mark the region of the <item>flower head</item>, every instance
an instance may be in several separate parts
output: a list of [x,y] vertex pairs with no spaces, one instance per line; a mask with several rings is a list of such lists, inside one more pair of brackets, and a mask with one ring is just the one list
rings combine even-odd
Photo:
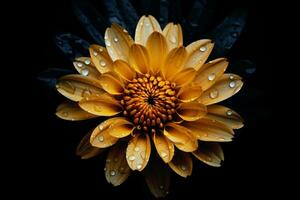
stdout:
[[[243,84],[240,77],[234,74],[224,74],[228,64],[226,58],[219,58],[205,63],[213,48],[213,43],[206,39],[195,41],[184,48],[181,25],[170,23],[162,30],[155,18],[151,16],[144,16],[138,21],[134,41],[125,29],[114,23],[105,33],[105,47],[97,45],[90,45],[90,57],[80,57],[73,62],[80,75],[68,75],[61,78],[57,84],[57,89],[61,94],[70,99],[74,103],[62,103],[57,110],[57,116],[67,120],[82,120],[103,116],[109,118],[102,122],[90,133],[84,137],[78,148],[78,154],[84,158],[88,158],[98,154],[105,148],[111,147],[106,161],[106,179],[114,185],[119,185],[126,180],[132,170],[145,171],[147,183],[152,193],[157,197],[164,196],[168,189],[168,181],[167,165],[178,174],[184,178],[192,174],[192,165],[191,154],[208,165],[218,167],[224,158],[222,150],[217,142],[227,142],[232,140],[234,134],[233,129],[241,128],[243,124],[241,117],[234,111],[223,106],[215,104],[228,98],[237,93],[241,88]],[[153,167],[160,176],[154,176],[150,172]],[[160,158],[167,166],[161,166]]]

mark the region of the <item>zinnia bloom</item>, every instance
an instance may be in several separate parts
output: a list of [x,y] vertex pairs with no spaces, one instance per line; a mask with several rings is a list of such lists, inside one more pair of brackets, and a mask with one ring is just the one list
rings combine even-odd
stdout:
[[105,169],[105,175],[108,182],[116,186],[124,182],[132,170],[145,171],[146,181],[152,193],[158,198],[167,195],[169,184],[169,168],[182,177],[186,177],[192,174],[192,156],[209,165],[218,167],[224,159],[223,152],[218,142],[230,142],[234,136],[233,129],[241,128],[243,124],[241,117],[230,108],[215,104],[228,98],[237,93],[243,84],[239,75],[224,73],[228,65],[226,58],[219,58],[205,63],[213,48],[213,44],[209,39],[198,40],[184,47],[181,25],[170,23],[162,30],[156,19],[151,16],[142,16],[137,25],[134,41],[125,29],[114,23],[105,33],[105,39],[106,47],[91,44],[90,51],[90,57],[79,57],[74,62],[74,66],[80,74],[63,76],[57,83],[57,90],[73,102],[63,103],[57,107],[57,117],[68,120],[83,120],[103,116],[108,118],[83,138],[78,147],[78,154],[84,159],[92,157],[102,152],[104,148],[111,147],[108,153]]

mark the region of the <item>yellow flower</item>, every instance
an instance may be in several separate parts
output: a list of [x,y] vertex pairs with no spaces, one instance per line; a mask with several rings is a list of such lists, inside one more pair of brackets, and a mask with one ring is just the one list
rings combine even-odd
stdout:
[[103,116],[109,118],[100,124],[90,133],[84,137],[78,148],[78,153],[84,160],[100,153],[105,148],[112,147],[109,151],[105,168],[106,180],[116,186],[119,185],[126,180],[132,170],[145,171],[147,183],[152,193],[157,197],[163,196],[167,193],[169,183],[167,173],[160,173],[166,166],[154,168],[152,174],[144,170],[149,161],[149,168],[156,165],[158,156],[175,172],[182,177],[186,177],[192,174],[192,162],[191,155],[209,165],[218,167],[224,158],[222,150],[218,142],[226,142],[231,141],[234,135],[233,129],[241,128],[243,124],[241,117],[234,111],[226,107],[215,104],[228,98],[237,93],[241,88],[243,84],[240,76],[233,74],[223,74],[229,64],[225,58],[219,58],[205,63],[213,48],[213,44],[209,39],[198,40],[184,47],[181,25],[170,23],[162,30],[156,19],[151,16],[144,16],[138,21],[134,41],[125,29],[114,23],[105,33],[105,47],[97,45],[90,45],[90,57],[80,57],[73,62],[80,75],[68,75],[60,78],[57,84],[57,91],[74,102],[58,105],[57,116],[67,120],[83,120]]

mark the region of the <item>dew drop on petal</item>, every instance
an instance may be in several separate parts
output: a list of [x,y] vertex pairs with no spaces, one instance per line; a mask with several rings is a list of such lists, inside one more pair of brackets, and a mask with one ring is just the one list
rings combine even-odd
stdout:
[[104,141],[104,137],[103,136],[99,136],[98,139],[101,143],[102,142]]
[[108,169],[104,168],[104,172],[105,171]]
[[116,36],[114,39],[114,42],[118,42],[118,38]]
[[100,60],[100,64],[103,68],[106,64],[106,62],[102,60],[101,62]]
[[217,98],[218,96],[218,91],[217,90],[213,90],[209,93],[209,97],[213,99]]
[[230,116],[234,113],[230,110],[229,110],[225,113],[229,116]]
[[79,62],[77,64],[78,67],[82,67],[83,65],[83,63]]
[[116,174],[117,173],[113,170],[111,170],[110,173],[111,176],[115,176]]
[[184,172],[187,168],[185,165],[181,165],[181,168]]
[[94,56],[97,56],[98,54],[95,50],[93,53]]
[[199,50],[202,52],[205,52],[207,49],[205,46],[202,46],[202,48],[201,46]]
[[165,188],[163,187],[165,186],[161,185],[158,187],[162,190]]
[[213,81],[214,80],[216,76],[215,73],[213,73],[209,75],[208,78],[209,81]]
[[135,147],[134,150],[135,151],[137,152],[141,149],[139,147]]
[[103,52],[103,48],[99,48],[99,51],[102,52]]
[[111,44],[110,41],[106,41],[105,43],[107,47],[108,45],[108,47],[112,45]]
[[236,86],[236,82],[235,81],[231,81],[229,84],[229,85],[230,88],[234,88]]
[[88,59],[87,59],[84,61],[86,65],[88,65],[92,62]]
[[141,163],[140,165],[139,163],[137,166],[137,169],[141,169],[142,167]]
[[68,115],[68,112],[64,112],[61,114],[65,117],[69,116]]
[[125,29],[123,29],[123,32],[125,33],[129,32]]
[[135,156],[131,155],[133,156],[129,156],[129,160],[132,161],[136,159]]
[[83,69],[81,72],[82,75],[84,76],[88,76],[89,72],[89,70],[87,69]]
[[232,76],[231,74],[229,77],[230,80],[233,80],[234,78],[233,74]]

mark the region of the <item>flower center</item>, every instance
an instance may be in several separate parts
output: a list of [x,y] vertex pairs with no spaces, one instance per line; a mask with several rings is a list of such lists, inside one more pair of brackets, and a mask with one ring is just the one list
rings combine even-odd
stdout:
[[174,117],[175,111],[177,104],[176,89],[175,91],[176,84],[163,79],[157,75],[157,77],[147,74],[145,75],[141,75],[134,79],[129,82],[125,88],[124,94],[122,98],[121,103],[124,108],[123,114],[131,120],[135,124],[137,129],[147,131],[154,133],[163,128],[165,123],[171,121]]

